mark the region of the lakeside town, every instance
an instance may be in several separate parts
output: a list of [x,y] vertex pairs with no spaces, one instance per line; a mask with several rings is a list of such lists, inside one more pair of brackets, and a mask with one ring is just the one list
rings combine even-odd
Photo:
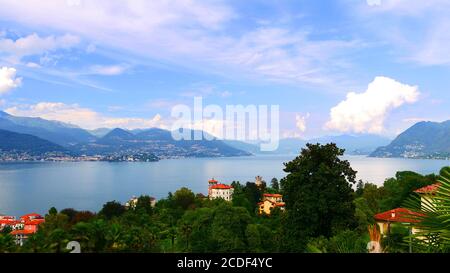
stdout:
[[0,150],[0,162],[154,162],[160,159],[152,154],[144,153],[138,153],[126,155],[122,153],[111,154],[107,155],[70,155],[63,153],[46,153],[38,155],[34,155],[26,153],[4,152]]

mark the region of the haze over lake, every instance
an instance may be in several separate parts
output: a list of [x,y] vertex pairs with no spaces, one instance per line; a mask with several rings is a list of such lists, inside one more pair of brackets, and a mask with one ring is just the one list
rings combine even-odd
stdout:
[[[254,176],[261,175],[268,183],[274,177],[280,179],[285,176],[283,169],[283,163],[293,159],[295,155],[263,156],[224,158],[198,158],[163,160],[158,162],[142,163],[73,162],[53,163],[0,163],[0,214],[19,215],[31,212],[46,213],[50,207],[54,206],[59,209],[69,208],[98,211],[105,202],[113,200],[124,202],[134,195],[138,196],[144,194],[153,196],[159,199],[167,196],[168,192],[173,192],[182,187],[187,187],[198,193],[207,194],[207,181],[213,177],[223,183],[254,181]],[[450,165],[450,160],[389,159],[381,158],[369,158],[362,156],[346,156],[354,169],[358,171],[358,178],[367,181],[381,185],[386,178],[393,177],[397,171],[410,170],[423,174],[438,173],[442,167]]]

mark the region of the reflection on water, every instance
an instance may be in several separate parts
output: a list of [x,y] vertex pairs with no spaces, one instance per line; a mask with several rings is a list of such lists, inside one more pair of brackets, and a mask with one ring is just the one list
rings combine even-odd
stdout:
[[[103,203],[112,200],[123,202],[134,195],[146,194],[161,198],[183,186],[189,187],[195,192],[207,193],[207,181],[212,177],[227,183],[234,181],[248,182],[254,180],[255,175],[261,175],[268,182],[274,177],[281,179],[285,174],[283,170],[283,163],[292,160],[295,156],[255,156],[250,157],[206,159],[180,159],[146,163],[118,163],[96,162],[62,163],[10,163],[0,164],[0,214],[6,214],[19,215],[30,212],[44,213],[52,206],[62,209],[68,207],[79,209],[98,211]],[[450,161],[440,160],[421,160],[368,158],[359,156],[346,156],[353,168],[358,171],[358,178],[367,181],[381,185],[386,178],[394,176],[397,171],[406,170],[412,170],[423,174],[436,173],[444,166],[450,165]]]

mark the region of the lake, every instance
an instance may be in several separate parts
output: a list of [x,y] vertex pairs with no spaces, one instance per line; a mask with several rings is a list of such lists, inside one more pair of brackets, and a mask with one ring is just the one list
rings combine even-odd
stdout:
[[[5,214],[18,216],[32,212],[45,213],[53,206],[59,209],[71,207],[80,210],[87,210],[98,211],[105,202],[113,200],[125,202],[134,195],[138,196],[144,194],[160,198],[166,197],[169,192],[173,192],[182,187],[187,187],[198,193],[207,193],[207,181],[213,177],[224,183],[230,183],[235,180],[243,182],[254,181],[255,176],[260,175],[268,182],[274,177],[280,179],[285,176],[283,169],[283,162],[287,162],[296,156],[260,156],[229,158],[206,158],[162,160],[158,162],[140,163],[77,162],[39,163],[0,163],[0,214]],[[353,168],[358,171],[358,178],[367,181],[381,185],[386,178],[393,177],[397,171],[409,170],[424,174],[437,173],[442,167],[450,165],[450,160],[389,159],[375,158],[369,158],[361,156],[344,156],[350,161]]]

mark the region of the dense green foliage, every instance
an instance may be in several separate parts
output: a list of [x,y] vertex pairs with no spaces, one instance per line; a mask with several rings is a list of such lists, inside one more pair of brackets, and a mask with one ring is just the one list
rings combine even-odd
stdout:
[[356,173],[350,166],[349,162],[340,159],[344,152],[334,144],[320,145],[308,144],[306,149],[302,149],[301,155],[285,165],[285,170],[289,175],[280,181],[286,203],[287,214],[284,225],[285,229],[285,242],[287,251],[301,252],[305,250],[309,239],[322,236],[329,238],[342,230],[355,228],[356,223],[355,219],[354,193],[350,184],[355,182]]

